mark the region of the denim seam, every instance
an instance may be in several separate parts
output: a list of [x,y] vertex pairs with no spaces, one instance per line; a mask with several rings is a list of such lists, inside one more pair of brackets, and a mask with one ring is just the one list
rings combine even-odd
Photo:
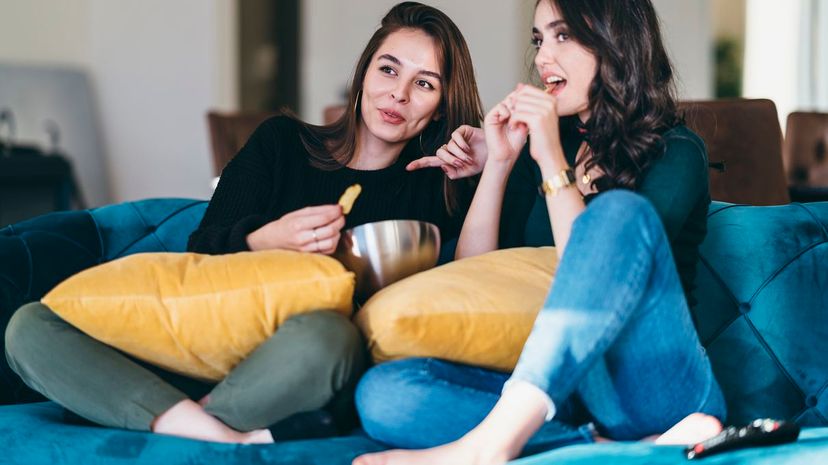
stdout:
[[465,390],[484,394],[488,394],[498,398],[500,397],[498,394],[493,392],[458,383],[452,382],[449,380],[435,374],[430,368],[432,361],[431,357],[426,360],[426,366],[418,369],[419,374],[431,382],[440,384],[446,386],[459,388]]
[[[712,366],[708,373],[708,380],[705,391],[704,395],[702,396],[700,404],[696,407],[695,412],[703,412],[703,407],[708,403],[709,399],[714,383],[718,383],[712,371]],[[705,356],[705,357],[709,367],[710,365],[709,359]],[[723,421],[726,419],[720,419]]]

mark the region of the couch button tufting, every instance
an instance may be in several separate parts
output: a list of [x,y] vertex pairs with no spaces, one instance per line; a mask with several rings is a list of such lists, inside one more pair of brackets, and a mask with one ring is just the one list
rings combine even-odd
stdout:
[[739,308],[738,309],[740,313],[744,314],[748,313],[751,309],[751,307],[750,303],[744,302],[739,304]]
[[148,234],[152,234],[156,232],[157,228],[156,226],[148,226],[145,233]]
[[808,396],[806,399],[806,404],[808,407],[813,408],[817,406],[818,405],[818,401],[817,397],[812,395],[813,396]]

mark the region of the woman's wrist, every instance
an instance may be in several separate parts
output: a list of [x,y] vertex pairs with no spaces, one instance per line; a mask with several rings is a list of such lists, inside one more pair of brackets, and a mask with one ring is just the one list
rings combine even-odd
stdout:
[[563,171],[571,168],[566,160],[562,157],[558,159],[553,158],[537,162],[541,172],[542,179],[548,179],[555,176]]
[[552,148],[546,156],[536,158],[536,161],[540,169],[544,179],[558,173],[563,170],[570,168],[562,148],[559,143],[556,146]]
[[494,159],[490,157],[484,166],[483,173],[488,172],[490,176],[494,176],[505,179],[510,175],[515,163],[514,159],[500,160]]

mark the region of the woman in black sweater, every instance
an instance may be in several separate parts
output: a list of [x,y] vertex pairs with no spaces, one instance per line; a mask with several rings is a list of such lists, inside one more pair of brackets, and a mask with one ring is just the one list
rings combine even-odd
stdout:
[[[412,1],[392,7],[360,56],[350,90],[349,112],[331,126],[313,126],[286,115],[265,121],[225,169],[199,228],[189,238],[190,251],[212,254],[277,249],[329,254],[335,250],[342,228],[386,219],[413,219],[437,223],[445,239],[457,235],[471,195],[463,191],[471,184],[449,180],[442,172],[406,171],[407,164],[449,140],[452,131],[463,124],[480,124],[482,112],[467,44],[454,23],[441,11]],[[336,411],[349,404],[354,385],[364,369],[365,355],[360,335],[347,318],[324,309],[290,319],[217,385],[208,385],[168,373],[153,366],[139,365],[119,352],[78,331],[39,302],[19,309],[10,325],[8,359],[17,372],[32,387],[85,418],[104,425],[220,442],[265,443],[287,436],[284,432],[314,417],[321,426],[330,418],[300,414],[326,407]],[[362,194],[346,218],[336,200],[349,185],[362,184]],[[30,350],[43,343],[55,350]]]

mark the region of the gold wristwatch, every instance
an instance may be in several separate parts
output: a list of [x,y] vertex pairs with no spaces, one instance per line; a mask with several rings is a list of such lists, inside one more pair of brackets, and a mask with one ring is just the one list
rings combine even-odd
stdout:
[[555,175],[543,181],[539,187],[540,192],[545,195],[548,195],[553,197],[558,195],[559,191],[565,188],[570,187],[575,185],[576,179],[573,171],[571,168],[567,168]]

